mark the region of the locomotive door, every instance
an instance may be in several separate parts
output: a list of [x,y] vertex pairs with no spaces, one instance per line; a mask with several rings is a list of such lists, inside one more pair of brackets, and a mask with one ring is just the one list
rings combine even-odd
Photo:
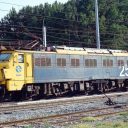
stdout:
[[32,54],[27,53],[26,55],[25,53],[25,79],[27,83],[32,83],[32,76],[33,78],[32,69]]
[[24,69],[25,71],[24,64],[24,54],[18,54],[18,59],[16,63],[15,64],[15,75],[14,82],[15,80],[14,86],[15,90],[19,90],[23,87],[21,86],[24,85],[25,75],[24,77],[25,72]]

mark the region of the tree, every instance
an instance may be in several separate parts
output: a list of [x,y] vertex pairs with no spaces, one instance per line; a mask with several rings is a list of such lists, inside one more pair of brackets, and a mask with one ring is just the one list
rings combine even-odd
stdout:
[[[0,37],[3,39],[18,39],[31,40],[32,38],[26,36],[25,34],[25,30],[26,30],[41,38],[42,38],[42,29],[43,23],[47,28],[47,40],[50,46],[51,45],[61,45],[65,44],[71,46],[75,46],[96,47],[96,32],[95,17],[95,13],[94,0],[69,0],[66,4],[58,3],[57,1],[52,4],[45,3],[44,5],[42,4],[32,7],[28,6],[24,7],[18,12],[13,8],[10,10],[9,14],[2,19],[0,23],[2,33],[1,33]],[[128,32],[128,5],[128,0],[99,0],[99,12],[100,28],[101,46],[104,48],[111,48],[122,49],[126,48],[128,44],[128,40],[127,36]]]

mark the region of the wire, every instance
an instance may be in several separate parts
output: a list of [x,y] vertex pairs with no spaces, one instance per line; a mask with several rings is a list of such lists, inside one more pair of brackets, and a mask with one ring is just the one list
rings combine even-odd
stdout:
[[[47,32],[48,34],[57,35],[59,34],[59,35],[65,35],[66,36],[66,35],[73,35],[73,36],[85,37],[87,35],[87,36],[91,37],[91,35],[90,34],[94,34],[95,35],[95,31],[92,31],[92,32],[85,32],[81,34],[76,34],[76,33],[60,33],[59,31],[57,34],[56,32]],[[4,31],[2,30],[2,31],[0,31],[0,33],[7,33],[7,34],[27,34],[27,32],[22,32],[21,31],[19,32],[19,31],[15,32],[14,31]],[[120,34],[117,34],[117,33],[110,33],[110,32],[101,32],[100,35],[113,35],[114,36],[116,35],[118,36],[119,35],[120,36]],[[33,30],[29,30],[29,32],[31,32],[32,34],[37,34],[37,35],[39,34],[42,35],[42,31],[33,31]],[[123,34],[124,36],[123,37],[128,36],[128,34],[126,33]],[[85,34],[84,34],[85,33]],[[89,34],[89,35],[88,35]],[[102,36],[101,36],[102,37]]]
[[[21,28],[21,29],[25,28],[30,29],[29,31],[36,32],[42,32],[42,28],[38,27],[31,27],[16,25],[10,25],[2,24],[1,28],[0,26],[1,29],[5,29],[5,27],[8,28],[10,27],[15,28]],[[74,30],[72,30],[68,28],[63,29],[52,27],[47,27],[47,29],[50,33],[50,31],[55,32],[53,31],[58,31],[60,32],[58,33],[63,32],[75,33]],[[95,33],[95,30],[90,30],[92,31],[88,30],[88,27],[85,32],[85,30],[79,30],[79,28],[77,28],[76,31],[78,33],[86,33],[84,34],[88,33],[87,34],[91,33]],[[110,31],[110,33],[107,29],[107,33],[112,34],[113,34],[121,34],[119,33],[115,32],[117,33],[113,32],[113,33]],[[124,33],[123,34],[127,34],[128,30],[127,28],[125,32],[125,29],[123,28]],[[37,29],[35,30],[31,30],[32,29]],[[111,30],[112,30],[113,29],[108,29]],[[121,33],[122,34],[122,30]],[[38,30],[40,31],[37,31]]]
[[[74,43],[76,47],[77,45],[79,46],[82,45],[83,48],[83,45],[82,44],[84,44],[84,47],[93,47],[93,48],[96,48],[96,44],[92,43],[91,44],[88,44],[88,42],[85,44],[85,42],[80,42],[78,43],[78,42],[62,42],[62,41],[55,41],[53,42],[53,41],[49,41],[51,45],[51,43],[54,43],[55,44],[55,43],[59,43],[60,46],[60,43],[61,43],[61,46],[62,44],[68,44],[69,46],[72,46]],[[118,47],[118,50],[119,48],[124,48],[124,46],[127,46],[128,45],[120,46],[116,44],[111,44],[111,46],[108,46],[107,44],[101,44],[101,46],[102,48],[107,48],[108,49],[108,48],[115,48]],[[12,46],[12,45],[15,46],[16,45],[16,41],[15,42],[9,42],[9,45],[6,44],[4,43],[4,46],[10,46],[11,45]],[[17,40],[20,43],[19,45],[24,45],[24,40],[21,41],[21,40]],[[26,40],[26,42],[31,42],[31,40]],[[0,41],[1,44],[3,44],[3,42]],[[110,43],[110,40],[109,40],[109,43]],[[49,44],[48,41],[47,44]],[[14,43],[13,45],[12,43]],[[78,44],[76,45],[76,44]],[[20,41],[20,42],[19,41]],[[22,42],[23,41],[23,42]],[[102,41],[101,41],[102,42]],[[7,42],[8,43],[8,42]],[[60,43],[59,43],[60,42]]]

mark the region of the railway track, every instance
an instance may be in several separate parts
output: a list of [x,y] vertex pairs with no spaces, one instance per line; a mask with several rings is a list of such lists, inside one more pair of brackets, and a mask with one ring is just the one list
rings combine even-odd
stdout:
[[[6,126],[8,126],[18,124],[28,123],[41,122],[47,120],[52,124],[58,124],[59,122],[63,124],[65,123],[63,122],[69,122],[81,119],[82,117],[91,116],[101,116],[106,114],[112,114],[124,111],[128,111],[128,107],[127,104],[122,104],[118,103],[120,104],[115,105],[117,104],[111,106],[102,108],[98,107],[91,108],[79,111],[72,112],[72,111],[68,113],[54,114],[31,117],[26,119],[20,119],[16,120],[12,118],[11,120],[7,121],[0,122],[1,126],[1,127]],[[9,104],[4,105],[4,104],[0,106],[0,116],[3,114],[8,114],[10,115],[18,111],[27,111],[31,109],[33,111],[40,109],[46,109],[44,108],[51,109],[56,109],[54,108],[68,105],[66,106],[73,104],[77,104],[82,103],[86,105],[90,103],[92,104],[106,101],[106,96],[102,95],[97,95],[93,96],[77,97],[72,98],[68,98],[52,100],[47,100],[49,101],[43,100],[39,101],[27,102],[16,103],[9,105]],[[122,100],[124,96],[127,97],[128,93],[117,93],[113,94],[107,94],[107,96],[115,100],[116,99],[121,98]]]
[[79,97],[67,98],[62,99],[50,100],[45,100],[37,101],[27,102],[15,103],[10,105],[8,104],[2,104],[0,107],[0,114],[4,113],[7,114],[5,113],[10,113],[18,111],[22,111],[30,109],[34,110],[38,109],[42,109],[47,107],[48,108],[55,108],[57,106],[66,105],[76,103],[80,103],[82,102],[87,104],[88,103],[93,102],[91,103],[96,102],[102,100],[103,102],[108,99],[106,98],[108,97],[113,98],[113,99],[116,98],[126,95],[128,95],[128,93],[116,93],[114,94],[107,94],[107,97],[106,96],[102,95],[86,96]]
[[[39,117],[28,119],[16,120],[9,122],[10,121],[1,123],[0,127],[1,125],[1,127],[6,126],[25,124],[29,124],[30,122],[30,124],[38,122],[38,123],[41,122],[41,123],[47,120],[47,122],[51,123],[49,124],[64,125],[66,121],[66,124],[72,122],[76,121],[80,121],[81,118],[90,116],[95,117],[99,117],[103,116],[116,114],[121,112],[125,112],[128,111],[128,105],[124,105],[118,106],[115,105],[115,106],[108,107],[95,109],[89,109],[91,110],[77,112],[71,113],[62,114],[58,115],[57,113],[57,115],[53,115],[44,117],[45,116]],[[54,122],[53,120],[54,118]]]
[[[48,121],[47,119],[47,123],[48,122],[51,124],[57,125],[62,126],[60,125],[64,126],[65,124],[68,125],[66,124],[71,124],[71,122],[81,122],[82,118],[87,117],[101,117],[108,116],[116,114],[123,112],[127,112],[128,110],[128,104],[127,106],[125,105],[121,106],[116,106],[103,108],[88,110],[89,111],[84,111],[76,113],[71,113],[63,115],[59,115],[55,117],[54,116],[54,121],[50,120]],[[115,111],[115,107],[117,109],[118,107],[118,110]],[[57,122],[56,120],[57,118]]]

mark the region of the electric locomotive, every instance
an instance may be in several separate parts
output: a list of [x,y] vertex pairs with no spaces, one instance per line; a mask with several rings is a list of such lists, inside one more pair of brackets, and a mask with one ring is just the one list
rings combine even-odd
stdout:
[[13,98],[23,98],[42,97],[46,95],[62,95],[66,93],[70,93],[71,94],[81,92],[81,91],[85,93],[91,92],[95,93],[96,92],[106,92],[111,90],[120,89],[127,90],[128,80],[128,52],[120,50],[96,49],[86,48],[56,47],[52,47],[52,49],[46,50],[37,51],[23,50],[1,50],[0,55],[0,99]]

